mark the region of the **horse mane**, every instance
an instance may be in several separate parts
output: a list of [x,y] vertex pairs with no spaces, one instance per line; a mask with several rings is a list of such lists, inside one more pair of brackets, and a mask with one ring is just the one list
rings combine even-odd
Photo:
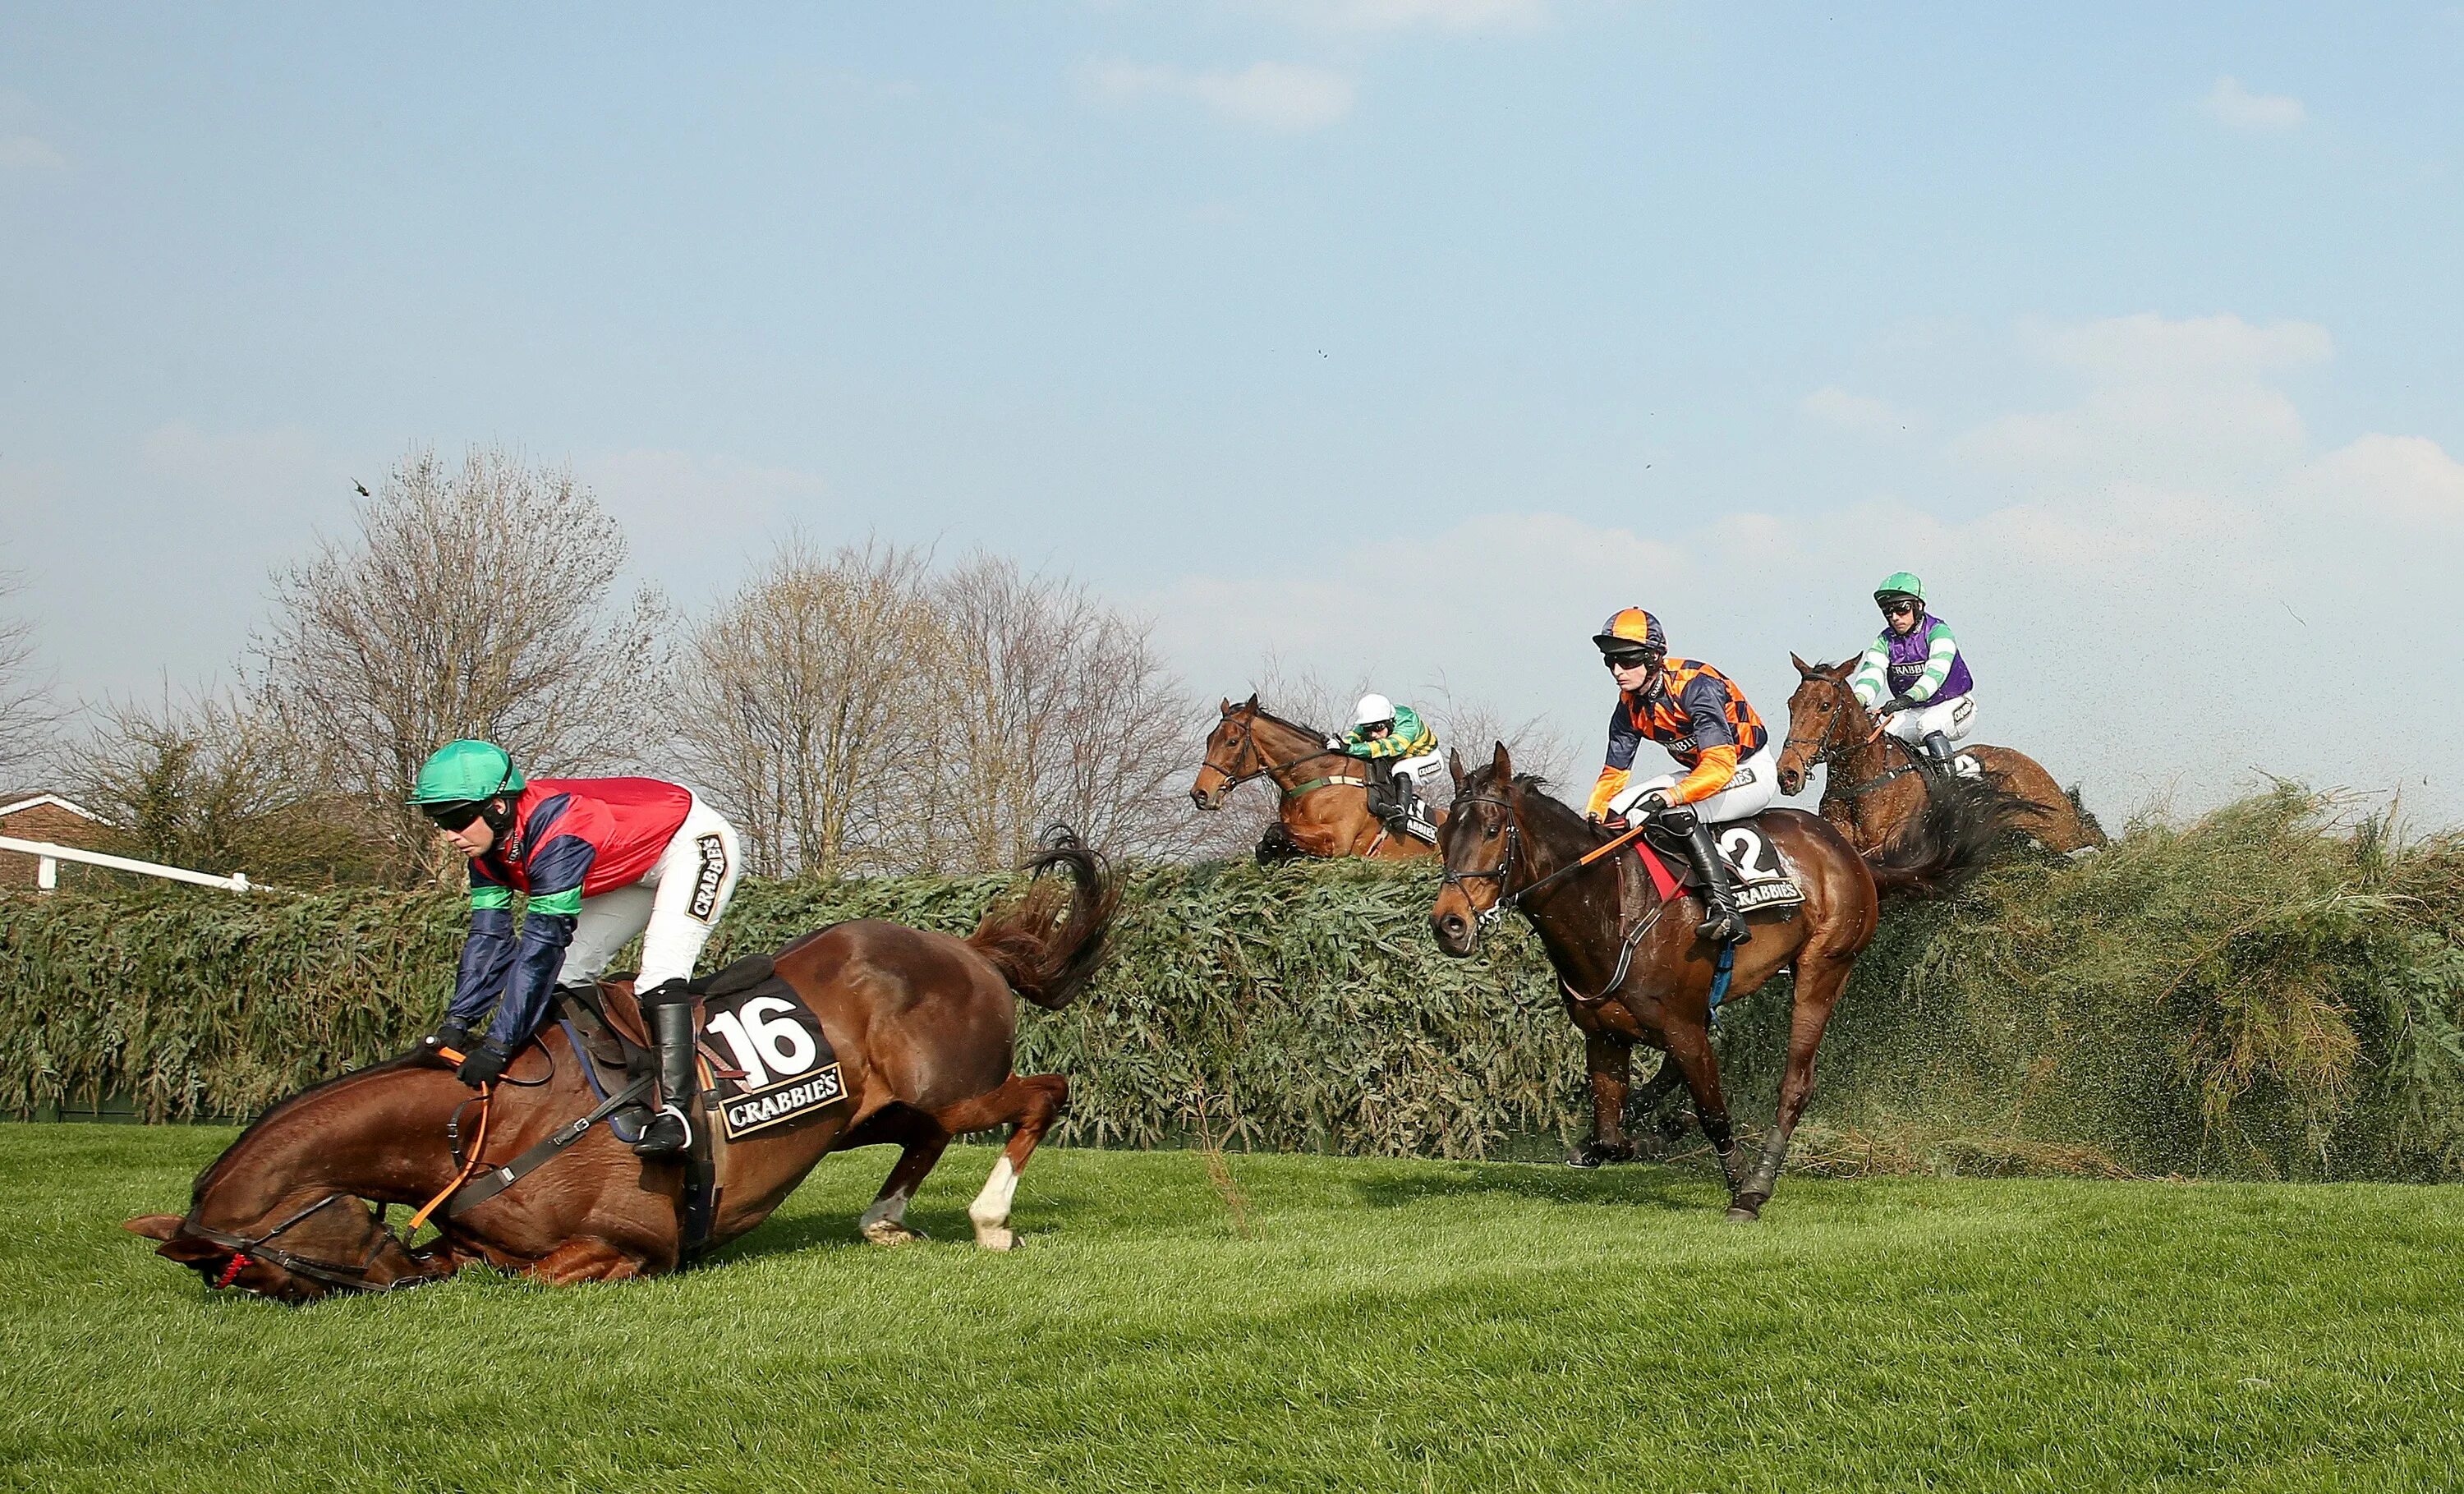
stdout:
[[392,1073],[425,1061],[425,1055],[414,1051],[325,1080],[273,1102],[244,1128],[240,1135],[196,1176],[192,1184],[191,1211],[201,1204],[205,1193],[225,1167],[257,1131],[291,1112],[296,1108],[374,1075]]
[[1315,738],[1322,738],[1326,734],[1314,727],[1281,716],[1267,710],[1262,704],[1248,706],[1254,719],[1261,719],[1290,731]]

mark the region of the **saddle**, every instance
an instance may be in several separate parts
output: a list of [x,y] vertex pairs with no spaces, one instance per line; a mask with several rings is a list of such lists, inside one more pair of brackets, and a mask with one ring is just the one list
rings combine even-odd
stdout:
[[[1736,903],[1741,912],[1800,905],[1805,897],[1793,868],[1756,818],[1711,826],[1714,845],[1728,871]],[[1680,890],[1699,890],[1703,881],[1695,871],[1683,839],[1649,823],[1633,846],[1664,899]]]

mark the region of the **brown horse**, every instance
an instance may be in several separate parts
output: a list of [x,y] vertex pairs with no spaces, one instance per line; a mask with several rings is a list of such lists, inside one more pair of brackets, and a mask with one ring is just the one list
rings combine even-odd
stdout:
[[[1436,847],[1408,835],[1395,835],[1369,810],[1367,764],[1325,746],[1326,735],[1263,711],[1255,694],[1238,705],[1222,700],[1220,722],[1207,738],[1205,758],[1190,793],[1199,810],[1220,810],[1233,788],[1250,780],[1265,776],[1281,790],[1279,838],[1273,828],[1260,847],[1261,861],[1296,854],[1325,858],[1412,859],[1436,854]],[[1442,824],[1443,812],[1432,809],[1433,817]]]
[[[459,1115],[463,1138],[498,1165],[592,1110],[595,1098],[565,1032],[553,1026],[522,1051],[492,1095],[485,1140],[473,1137],[473,1093],[434,1059],[411,1055],[344,1076],[276,1104],[197,1178],[187,1216],[146,1215],[125,1224],[212,1284],[290,1301],[439,1280],[474,1260],[557,1285],[660,1274],[679,1263],[683,1164],[640,1158],[600,1126],[509,1189],[440,1222],[440,1237],[413,1249],[385,1224],[387,1204],[419,1205],[452,1186],[459,1171],[448,1127]],[[759,1226],[827,1152],[892,1143],[903,1152],[859,1227],[876,1244],[918,1238],[902,1220],[907,1204],[955,1135],[1010,1125],[1017,1128],[969,1213],[980,1246],[1011,1248],[1010,1205],[1020,1172],[1068,1096],[1063,1075],[1013,1075],[1014,993],[1052,1010],[1069,1003],[1094,967],[1120,889],[1100,857],[1069,841],[1037,856],[1032,870],[1067,869],[1069,881],[1042,880],[989,912],[967,940],[873,920],[842,923],[788,945],[773,965],[818,1019],[842,1066],[847,1098],[818,1120],[729,1143],[715,1127],[710,1136],[720,1192],[710,1243],[718,1244]],[[630,989],[609,984],[605,991],[630,1008]]]
[[[1925,774],[1906,745],[1880,731],[1848,684],[1858,661],[1815,666],[1791,654],[1802,681],[1789,700],[1789,729],[1777,774],[1782,793],[1798,794],[1815,764],[1830,765],[1818,812],[1863,852],[1889,843],[1926,804]],[[2105,836],[2036,761],[2012,748],[1979,746],[1958,748],[1959,756],[1974,758],[1989,783],[2021,803],[2013,825],[2057,854],[2105,843]]]
[[1783,969],[1793,970],[1793,1020],[1777,1118],[1750,1173],[1741,1179],[1735,1165],[1732,1130],[1710,1036],[1718,949],[1695,936],[1702,908],[1661,900],[1631,848],[1582,864],[1606,837],[1578,811],[1539,791],[1538,780],[1515,778],[1507,750],[1501,742],[1491,763],[1466,775],[1450,756],[1457,785],[1453,816],[1440,837],[1446,869],[1429,918],[1441,950],[1457,957],[1472,955],[1481,930],[1512,907],[1531,922],[1556,973],[1569,1015],[1583,1034],[1595,1132],[1570,1163],[1585,1167],[1632,1159],[1636,1151],[1623,1132],[1632,1048],[1639,1041],[1668,1055],[1644,1094],[1654,1103],[1683,1079],[1731,1194],[1730,1219],[1753,1220],[1768,1202],[1813,1087],[1816,1050],[1855,960],[1876,933],[1881,890],[1942,890],[1983,863],[2006,814],[1992,791],[1944,783],[1903,841],[1881,855],[1860,856],[1828,823],[1803,811],[1776,808],[1750,822],[1793,875],[1805,897],[1793,912],[1749,914],[1754,937],[1734,949],[1727,999],[1748,996]]

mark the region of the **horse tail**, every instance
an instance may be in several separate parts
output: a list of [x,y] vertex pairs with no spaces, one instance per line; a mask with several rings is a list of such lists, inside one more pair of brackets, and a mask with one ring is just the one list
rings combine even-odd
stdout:
[[[1099,961],[1109,925],[1123,891],[1119,881],[1101,853],[1084,846],[1067,825],[1056,825],[1045,834],[1045,847],[1023,868],[1034,878],[1023,893],[996,901],[967,942],[994,965],[1016,994],[1047,1010],[1060,1010],[1071,1002]],[[1067,870],[1067,884],[1043,875],[1058,868]]]
[[2004,838],[2042,814],[2039,806],[1986,781],[1925,772],[1925,804],[1888,843],[1863,857],[1881,892],[1934,897],[1952,893],[1989,864]]

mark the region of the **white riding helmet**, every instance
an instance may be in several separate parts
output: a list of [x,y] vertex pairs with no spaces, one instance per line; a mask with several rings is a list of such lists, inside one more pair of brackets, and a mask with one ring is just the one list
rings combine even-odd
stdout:
[[1395,717],[1396,713],[1392,702],[1384,695],[1373,692],[1362,696],[1356,704],[1354,712],[1354,727],[1363,727],[1381,722],[1391,722]]

